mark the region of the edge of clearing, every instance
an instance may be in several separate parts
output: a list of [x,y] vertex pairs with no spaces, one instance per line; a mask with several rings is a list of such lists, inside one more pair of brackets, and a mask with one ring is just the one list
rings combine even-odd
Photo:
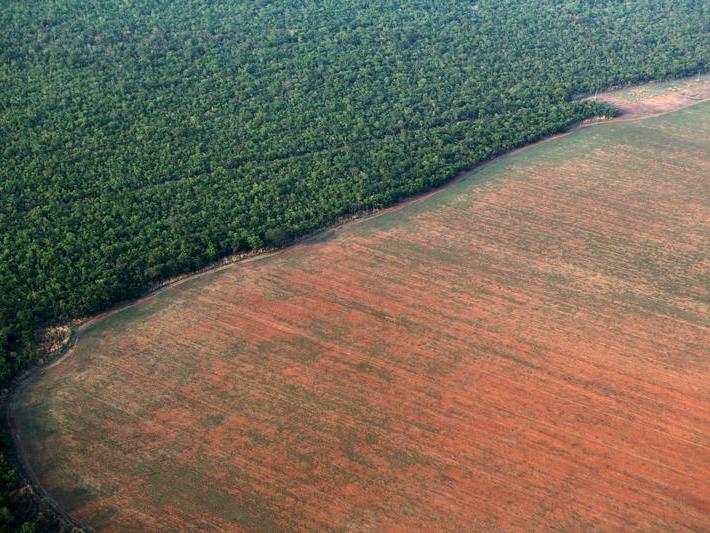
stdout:
[[[281,248],[264,248],[241,254],[228,256],[195,272],[178,276],[158,283],[141,297],[127,301],[99,314],[74,321],[61,327],[66,333],[59,346],[42,355],[37,365],[18,376],[0,395],[4,417],[4,426],[2,430],[10,439],[9,458],[20,475],[34,493],[71,527],[87,531],[94,530],[77,521],[64,511],[43,487],[27,459],[27,454],[12,414],[19,398],[26,389],[47,370],[64,362],[73,354],[83,332],[111,316],[124,311],[153,298],[167,289],[210,274],[242,264],[259,261],[282,253],[286,250],[318,241],[325,235],[336,234],[345,228],[367,220],[402,210],[436,195],[453,185],[468,178],[483,169],[513,155],[570,135],[582,129],[620,122],[639,121],[653,118],[710,101],[710,96],[652,114],[634,113],[622,113],[615,118],[596,117],[582,121],[559,133],[553,134],[534,142],[514,149],[492,158],[456,175],[441,185],[408,198],[388,207],[356,213],[294,241]],[[594,97],[604,101],[604,95],[619,90],[613,89]],[[628,86],[639,87],[648,84]]]

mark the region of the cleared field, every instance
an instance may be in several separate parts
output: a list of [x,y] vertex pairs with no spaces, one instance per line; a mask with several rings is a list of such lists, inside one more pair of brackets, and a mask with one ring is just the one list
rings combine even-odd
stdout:
[[679,109],[710,98],[710,73],[694,77],[642,84],[603,93],[596,96],[600,99],[610,102],[619,107],[626,118],[640,118]]
[[82,333],[72,355],[38,375],[16,396],[11,415],[28,463],[42,486],[70,515],[95,528],[134,530],[190,528],[259,529],[581,529],[708,530],[710,524],[710,104],[704,103],[661,117],[593,126],[501,159],[429,198],[327,233],[276,255],[215,271],[174,286],[98,322]]

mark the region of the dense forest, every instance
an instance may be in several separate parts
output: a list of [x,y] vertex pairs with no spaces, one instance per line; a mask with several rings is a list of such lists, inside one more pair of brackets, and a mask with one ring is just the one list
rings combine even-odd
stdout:
[[504,151],[561,130],[591,115],[611,113],[603,104],[575,99],[578,95],[620,84],[707,71],[710,64],[710,4],[702,0],[532,0],[250,1],[200,0],[52,1],[0,0],[0,378],[5,382],[31,363],[36,327],[94,313],[118,302],[141,294],[156,281],[197,269],[227,254],[283,244],[351,213],[384,206],[442,183],[463,170]]

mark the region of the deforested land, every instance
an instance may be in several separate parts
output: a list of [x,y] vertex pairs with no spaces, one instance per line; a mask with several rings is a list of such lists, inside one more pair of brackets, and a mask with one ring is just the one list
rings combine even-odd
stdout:
[[39,485],[69,515],[96,529],[388,529],[576,529],[705,530],[710,524],[710,400],[708,396],[710,187],[710,104],[705,102],[654,118],[597,124],[500,159],[426,199],[334,230],[262,259],[234,265],[184,281],[88,326],[67,356],[28,381],[16,395],[11,417],[22,453]]

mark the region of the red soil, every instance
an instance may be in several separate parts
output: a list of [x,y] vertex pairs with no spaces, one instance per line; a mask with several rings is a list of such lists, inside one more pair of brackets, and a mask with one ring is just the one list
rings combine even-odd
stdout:
[[134,530],[191,528],[408,530],[573,529],[705,530],[710,528],[710,257],[710,159],[708,106],[696,106],[681,115],[588,128],[498,162],[433,197],[402,210],[351,225],[263,260],[237,265],[180,284],[96,324],[82,334],[72,356],[39,376],[21,395],[13,411],[27,457],[45,490],[76,518],[96,528]]
[[653,82],[644,85],[632,87],[598,95],[598,98],[609,102],[620,108],[624,118],[639,118],[673,111],[710,99],[710,77],[706,76],[657,83]]

